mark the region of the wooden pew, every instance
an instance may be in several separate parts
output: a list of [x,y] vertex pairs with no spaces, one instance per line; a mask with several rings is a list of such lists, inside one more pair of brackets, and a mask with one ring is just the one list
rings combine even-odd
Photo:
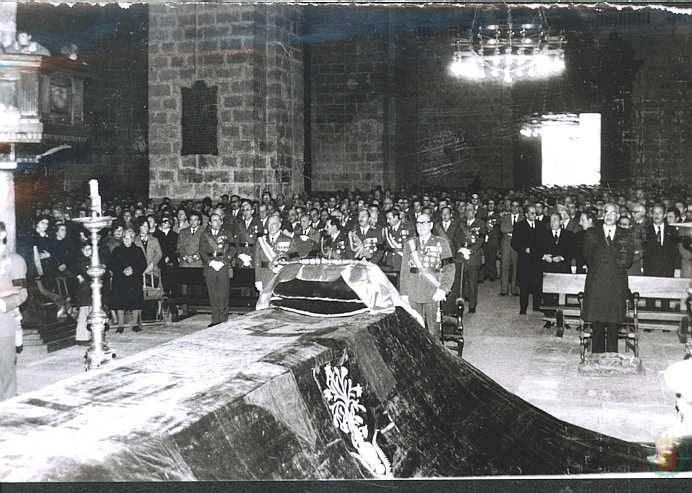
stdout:
[[[621,332],[622,338],[626,339],[627,347],[631,347],[638,356],[638,329],[662,329],[675,330],[675,325],[679,334],[686,333],[689,322],[686,306],[691,280],[686,278],[669,278],[638,276],[629,276],[628,283],[632,298],[628,300],[628,314],[629,322]],[[588,339],[588,334],[584,334],[584,325],[581,321],[581,304],[580,294],[583,294],[586,274],[563,274],[545,273],[543,277],[543,293],[558,294],[558,307],[545,307],[556,309],[556,323],[558,327],[558,333],[562,329],[565,319],[576,319],[582,330],[584,337]],[[674,304],[669,311],[642,310],[639,305],[641,300],[646,298],[672,300],[681,304],[677,310]],[[577,296],[577,305],[568,303],[570,296]]]
[[[210,305],[208,294],[202,268],[182,268],[171,269],[171,284],[178,286],[185,285],[188,289],[188,295],[179,294],[166,300],[172,309],[176,305],[186,305],[198,312],[207,312]],[[229,301],[229,307],[255,308],[257,300],[257,294],[254,284],[254,269],[233,269],[233,276],[230,280]],[[247,296],[247,291],[253,294]]]

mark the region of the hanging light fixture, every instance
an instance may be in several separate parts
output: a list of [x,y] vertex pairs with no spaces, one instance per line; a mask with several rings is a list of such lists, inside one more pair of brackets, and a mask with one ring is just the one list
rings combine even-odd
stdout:
[[511,8],[507,8],[506,16],[500,23],[496,20],[486,24],[482,18],[480,9],[476,10],[471,28],[465,36],[459,36],[453,43],[454,53],[449,69],[451,75],[460,79],[477,80],[488,79],[510,84],[518,80],[544,79],[561,74],[565,70],[564,51],[565,40],[563,35],[550,32],[544,9],[531,10],[530,14],[513,16]]

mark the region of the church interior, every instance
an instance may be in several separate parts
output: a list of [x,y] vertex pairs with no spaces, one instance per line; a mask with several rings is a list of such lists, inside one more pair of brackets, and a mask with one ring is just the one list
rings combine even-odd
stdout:
[[[16,396],[0,403],[0,481],[151,481],[414,478],[507,475],[627,474],[632,478],[691,473],[684,454],[692,449],[692,351],[691,310],[692,156],[692,7],[657,5],[339,4],[221,2],[69,4],[2,2],[0,14],[0,234],[26,264],[27,303],[10,311],[0,293],[0,324],[16,324]],[[572,199],[584,218],[608,229],[608,204],[618,206],[617,226],[635,223],[640,203],[662,249],[675,237],[670,274],[648,273],[646,252],[635,276],[625,265],[626,328],[616,336],[616,352],[590,366],[592,332],[585,332],[589,278],[598,267],[579,260],[582,244],[572,250],[572,269],[535,271],[542,285],[527,314],[521,268],[504,266],[519,249],[514,213],[532,224],[540,202],[545,232],[567,229]],[[216,319],[211,269],[228,255],[217,250],[186,279],[179,272],[184,256],[173,247],[170,261],[162,238],[161,272],[172,277],[150,285],[146,234],[173,222],[176,239],[195,217],[220,243],[231,213],[242,215],[245,206],[268,224],[241,241],[242,218],[228,228],[235,259],[222,267],[225,311]],[[446,237],[445,208],[458,224],[483,218],[482,230],[469,229],[465,244],[449,234],[450,254],[437,266],[436,290],[442,289],[445,267],[451,272],[446,300],[434,299],[438,320],[417,309],[416,288],[404,289],[403,273],[422,276],[428,265],[408,259],[415,247],[390,240],[391,224],[410,218],[409,231],[422,235]],[[117,327],[109,306],[119,303],[108,243],[117,228],[143,249],[140,319]],[[323,258],[328,228],[345,200],[343,229],[357,227],[362,210],[379,210],[382,254],[404,257],[393,271],[368,254]],[[50,234],[76,235],[70,254],[81,261],[81,277],[69,261],[50,279],[40,237],[44,220]],[[289,249],[319,223],[310,256],[299,250],[279,268],[271,255],[274,216]],[[488,245],[495,233],[498,245],[472,255],[478,236]],[[80,342],[80,322],[92,335]]]

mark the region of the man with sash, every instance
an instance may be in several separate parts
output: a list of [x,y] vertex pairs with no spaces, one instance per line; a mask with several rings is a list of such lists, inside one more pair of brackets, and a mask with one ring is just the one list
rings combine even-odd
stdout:
[[210,217],[209,224],[200,238],[199,254],[203,263],[204,275],[210,300],[212,317],[210,326],[226,321],[228,314],[230,285],[229,280],[231,263],[236,253],[236,248],[231,245],[231,239],[226,231],[222,226],[222,216],[214,211]]
[[370,222],[370,212],[366,209],[361,209],[358,214],[358,225],[349,232],[349,245],[352,258],[359,260],[367,260],[379,265],[383,252],[381,234],[377,228],[373,228]]
[[255,286],[260,293],[264,287],[272,278],[279,268],[276,262],[280,259],[288,259],[297,258],[299,255],[294,246],[294,238],[281,231],[281,220],[276,216],[271,216],[268,220],[268,233],[258,238],[255,248]]
[[385,238],[385,249],[380,268],[392,280],[395,273],[397,278],[395,285],[399,284],[398,276],[400,272],[403,255],[404,245],[409,236],[409,232],[401,219],[401,212],[395,209],[391,209],[386,212],[387,227],[382,230]]
[[428,214],[420,213],[416,219],[418,238],[411,238],[405,243],[404,248],[400,274],[400,292],[402,296],[423,318],[429,331],[438,341],[440,337],[440,325],[437,318],[440,302],[444,301],[451,290],[455,274],[452,252],[448,240],[444,237],[431,234],[433,225],[431,218]]

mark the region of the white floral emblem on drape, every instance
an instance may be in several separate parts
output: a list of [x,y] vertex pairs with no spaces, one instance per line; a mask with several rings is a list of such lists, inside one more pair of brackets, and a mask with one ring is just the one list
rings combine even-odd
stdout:
[[369,434],[368,427],[360,413],[366,413],[366,408],[359,402],[363,391],[360,384],[353,385],[352,380],[348,376],[348,369],[344,367],[335,368],[328,364],[324,367],[324,374],[327,388],[322,389],[318,379],[319,369],[314,369],[313,373],[316,381],[331,412],[333,425],[344,433],[350,436],[351,443],[357,452],[348,452],[374,475],[379,478],[392,478],[391,466],[389,461],[377,443],[377,437],[379,430],[375,430],[371,440],[368,440]]

